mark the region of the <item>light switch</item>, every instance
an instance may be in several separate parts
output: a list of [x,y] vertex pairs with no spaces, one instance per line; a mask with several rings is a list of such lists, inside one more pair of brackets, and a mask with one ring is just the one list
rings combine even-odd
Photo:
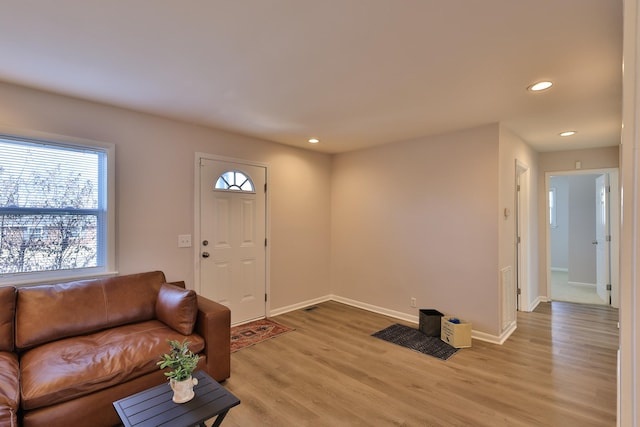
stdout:
[[190,235],[179,235],[178,238],[178,247],[181,248],[187,248],[192,246],[192,236]]

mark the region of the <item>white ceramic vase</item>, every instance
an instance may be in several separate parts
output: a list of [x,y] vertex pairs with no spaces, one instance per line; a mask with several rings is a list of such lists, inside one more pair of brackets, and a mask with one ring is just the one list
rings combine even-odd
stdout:
[[188,379],[181,381],[175,381],[174,379],[170,379],[170,386],[174,393],[172,400],[176,403],[183,403],[187,402],[193,398],[195,394],[194,395],[193,387],[198,384],[197,378],[192,378],[191,375]]

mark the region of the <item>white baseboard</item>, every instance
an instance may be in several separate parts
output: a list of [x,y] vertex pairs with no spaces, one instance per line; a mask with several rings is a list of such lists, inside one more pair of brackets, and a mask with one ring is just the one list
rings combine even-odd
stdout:
[[[270,316],[275,316],[300,309],[327,301],[334,301],[368,311],[376,313],[411,323],[418,324],[419,320],[418,315],[412,315],[354,300],[336,295],[331,294],[325,296],[284,307],[270,311]],[[499,336],[493,335],[478,331],[472,330],[472,338],[490,343],[502,345],[516,329],[516,323],[514,323]]]
[[544,296],[540,296],[536,298],[530,306],[530,307],[529,311],[533,311],[537,308],[540,303],[548,303],[552,301],[550,297]]
[[331,295],[325,295],[327,296],[320,297],[295,304],[291,305],[272,310],[271,309],[269,313],[269,317],[280,315],[289,312],[301,309],[318,304],[332,300]]
[[411,315],[404,313],[369,304],[347,298],[342,297],[335,295],[331,295],[331,299],[338,302],[358,308],[384,315],[394,318],[417,324],[419,323],[419,319],[418,315]]
[[542,301],[541,301],[540,297],[537,297],[529,306],[527,309],[528,312],[530,312],[534,311],[537,307]]
[[472,338],[491,343],[501,345],[506,341],[517,328],[517,323],[514,321],[498,336],[493,335],[482,332],[472,330]]
[[517,328],[517,322],[513,321],[500,336],[498,344],[502,345],[513,333]]

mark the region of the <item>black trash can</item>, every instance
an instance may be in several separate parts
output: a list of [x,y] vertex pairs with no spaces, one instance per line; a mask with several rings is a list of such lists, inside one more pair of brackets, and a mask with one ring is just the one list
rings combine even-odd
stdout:
[[444,315],[438,311],[434,309],[419,309],[419,330],[423,333],[428,336],[435,337],[441,337],[441,319]]

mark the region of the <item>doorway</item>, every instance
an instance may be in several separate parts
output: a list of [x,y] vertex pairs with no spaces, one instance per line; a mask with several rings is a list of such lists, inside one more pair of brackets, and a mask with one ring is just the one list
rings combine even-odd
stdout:
[[266,166],[247,163],[237,160],[224,159],[203,155],[197,158],[196,188],[196,224],[197,252],[196,273],[197,289],[201,295],[231,308],[231,323],[235,325],[266,317],[266,268],[266,183],[267,175]]
[[547,174],[547,210],[548,214],[547,231],[549,245],[547,281],[548,285],[547,294],[551,300],[588,304],[619,306],[618,283],[618,169],[557,172]]

